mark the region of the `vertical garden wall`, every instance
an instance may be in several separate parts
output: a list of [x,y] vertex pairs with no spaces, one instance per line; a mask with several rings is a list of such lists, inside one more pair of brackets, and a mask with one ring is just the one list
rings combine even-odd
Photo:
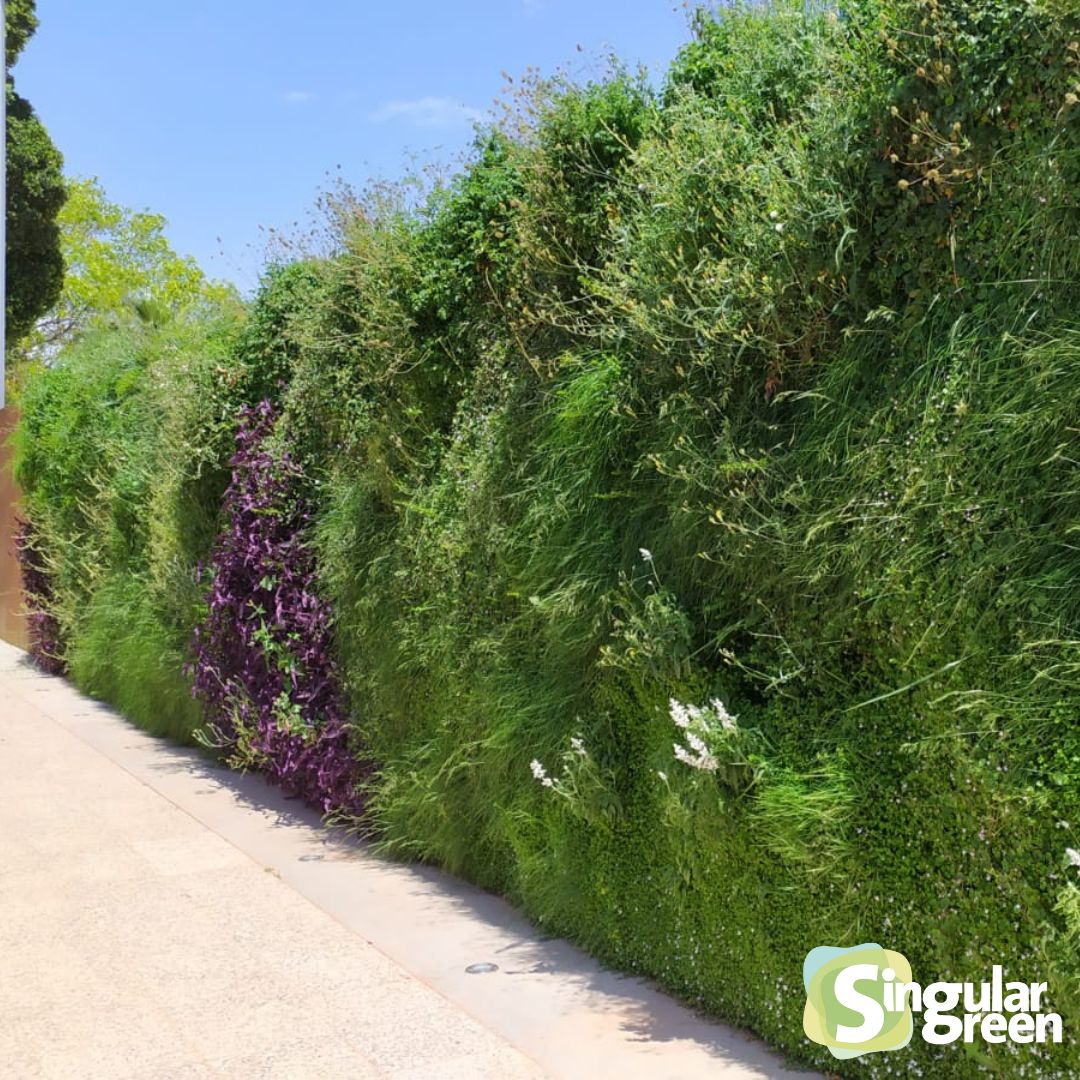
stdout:
[[63,661],[77,683],[155,731],[200,740],[362,826],[390,853],[439,863],[509,897],[547,927],[757,1033],[798,1059],[844,1075],[1076,1075],[1076,1046],[928,1046],[838,1063],[802,1036],[802,959],[811,947],[879,941],[934,978],[978,981],[997,963],[1020,979],[1045,979],[1067,1029],[1080,1019],[1080,790],[1079,323],[1080,19],[1067,3],[1000,0],[886,0],[841,6],[784,4],[704,15],[659,89],[619,70],[584,86],[544,83],[516,102],[505,125],[479,135],[470,166],[416,209],[384,192],[330,200],[338,253],[271,270],[244,326],[222,317],[88,333],[24,391],[18,465]]
[[18,505],[18,491],[14,484],[9,439],[17,423],[15,410],[11,408],[0,409],[0,535],[3,539],[0,549],[0,639],[22,647],[29,644],[23,614],[22,584],[16,547],[16,540],[19,528]]

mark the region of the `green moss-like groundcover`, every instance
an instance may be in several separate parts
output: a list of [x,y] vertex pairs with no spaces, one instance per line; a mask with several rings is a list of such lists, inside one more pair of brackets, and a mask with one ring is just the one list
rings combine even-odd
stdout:
[[[198,568],[212,545],[240,405],[270,400],[278,417],[274,437],[302,467],[321,591],[334,607],[336,659],[344,678],[357,751],[374,764],[367,824],[390,852],[439,863],[505,894],[554,931],[759,1034],[795,1058],[843,1075],[1076,1076],[1080,957],[1080,753],[1080,157],[1080,23],[1073,5],[1042,0],[886,0],[840,6],[783,4],[703,15],[660,90],[621,70],[580,87],[554,80],[530,86],[477,142],[470,168],[417,203],[384,189],[329,199],[338,252],[272,271],[245,327],[204,322],[128,328],[85,338],[26,388],[19,471],[74,678],[144,723],[181,736],[199,725],[182,670],[205,599]],[[997,962],[1015,979],[1046,980],[1067,1032],[1061,1047],[913,1044],[898,1052],[838,1063],[802,1036],[801,961],[811,947],[868,941],[904,952],[919,979],[981,980]],[[703,706],[718,698],[734,718],[691,746],[670,701]]]

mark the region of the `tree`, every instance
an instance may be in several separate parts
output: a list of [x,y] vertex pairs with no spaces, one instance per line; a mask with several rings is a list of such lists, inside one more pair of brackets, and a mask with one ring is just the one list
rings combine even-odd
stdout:
[[133,211],[110,201],[97,179],[68,179],[68,198],[58,217],[62,254],[68,270],[60,294],[23,343],[29,354],[50,356],[91,328],[124,324],[134,318],[159,324],[173,318],[196,316],[206,309],[239,302],[233,287],[208,281],[193,259],[176,254],[165,237],[166,218],[148,211]]
[[[62,173],[62,158],[28,101],[16,94],[10,74],[6,82],[7,121],[6,130],[7,173],[6,242],[6,345],[18,342],[32,328],[36,320],[56,302],[63,284],[64,268],[57,218],[66,197]],[[37,25],[34,0],[9,0],[5,3],[6,63],[9,71]]]

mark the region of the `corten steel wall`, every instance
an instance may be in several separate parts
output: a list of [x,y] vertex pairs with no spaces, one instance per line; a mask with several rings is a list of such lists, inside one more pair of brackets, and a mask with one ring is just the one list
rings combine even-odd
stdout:
[[11,455],[6,443],[17,419],[15,410],[11,407],[0,410],[0,639],[25,647],[27,643],[25,633],[25,624],[22,613],[21,581],[14,549],[14,541],[18,493],[11,472]]

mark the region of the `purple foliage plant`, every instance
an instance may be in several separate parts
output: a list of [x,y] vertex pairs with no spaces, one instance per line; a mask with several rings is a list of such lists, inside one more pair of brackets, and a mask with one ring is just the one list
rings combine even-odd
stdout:
[[190,668],[194,695],[203,703],[213,744],[228,750],[232,764],[258,767],[290,794],[299,796],[322,810],[357,817],[363,806],[357,787],[366,772],[351,749],[338,671],[331,649],[331,610],[316,592],[314,555],[304,536],[311,515],[300,493],[303,474],[286,449],[271,444],[276,414],[267,401],[242,409],[237,436],[238,449],[231,461],[231,480],[223,501],[223,524],[208,565],[209,590],[204,618],[194,631]]
[[27,612],[27,627],[29,643],[29,654],[34,663],[47,674],[62,675],[66,672],[62,640],[58,621],[52,611],[53,587],[37,531],[29,520],[18,521],[15,539],[15,550],[21,573],[24,601]]

